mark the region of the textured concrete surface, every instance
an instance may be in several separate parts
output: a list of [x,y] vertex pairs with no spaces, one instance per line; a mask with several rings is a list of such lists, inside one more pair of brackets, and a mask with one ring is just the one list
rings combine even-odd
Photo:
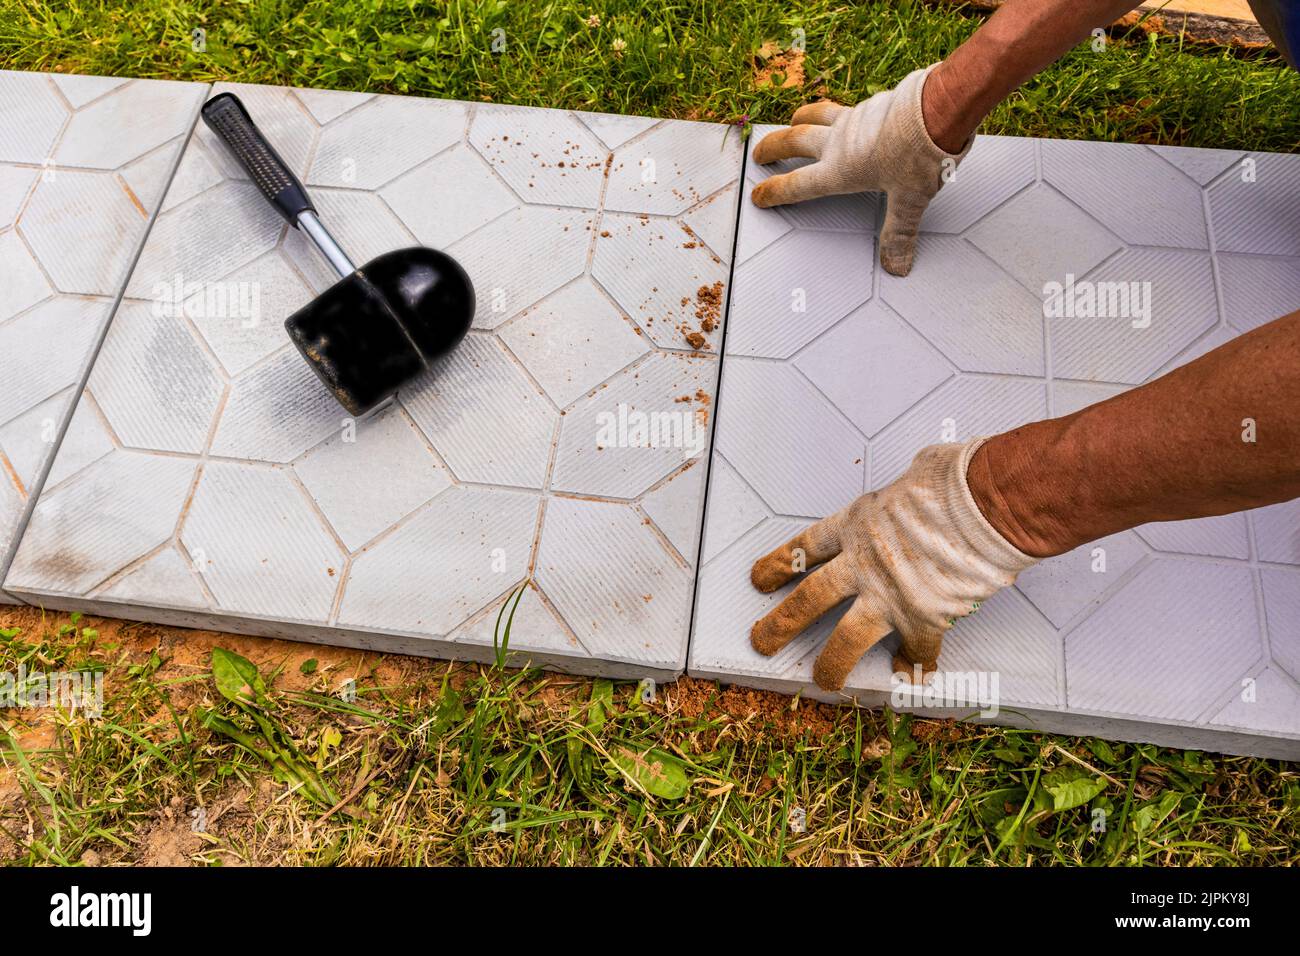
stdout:
[[50,466],[84,374],[170,175],[206,88],[201,84],[0,71],[0,306],[0,548],[0,581],[8,566],[32,500],[44,483],[57,484],[82,462],[76,455],[99,457],[92,424],[82,415],[71,420],[70,433],[90,439],[51,471]]
[[287,340],[281,322],[333,279],[299,234],[285,227],[202,123],[188,145],[55,462],[58,476],[37,506],[5,586],[29,600],[126,616],[441,656],[490,657],[496,616],[505,597],[528,580],[510,642],[519,655],[579,672],[669,676],[684,668],[721,319],[694,349],[685,339],[716,315],[697,293],[726,286],[742,148],[735,129],[703,124],[347,93],[230,86],[271,140],[307,183],[325,222],[358,263],[390,249],[423,243],[446,249],[470,271],[478,296],[475,327],[459,349],[385,408],[358,422],[349,420]]
[[[742,205],[689,671],[738,683],[825,696],[811,681],[812,661],[839,616],[835,612],[771,659],[749,647],[749,626],[789,591],[763,596],[748,584],[750,563],[807,524],[900,475],[918,448],[1064,414],[1137,385],[1300,305],[1300,157],[983,137],[926,214],[916,267],[905,280],[882,273],[873,251],[880,203],[873,197],[834,198],[777,211]],[[939,661],[942,674],[997,676],[998,721],[1263,755],[1300,757],[1300,501],[1243,514],[1139,527],[1038,565],[952,630]],[[1132,283],[1149,306],[1149,325],[1134,304],[1107,317],[1047,316],[1045,283],[1068,281]],[[844,694],[878,704],[893,693],[891,635],[856,667]],[[939,703],[962,704],[951,713],[969,713],[991,696],[970,683]],[[775,170],[750,163],[746,190]]]

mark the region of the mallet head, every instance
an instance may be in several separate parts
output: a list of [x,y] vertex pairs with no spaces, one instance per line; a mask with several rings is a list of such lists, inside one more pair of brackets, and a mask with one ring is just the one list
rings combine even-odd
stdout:
[[450,352],[468,332],[474,315],[475,295],[470,279],[457,262],[441,251],[413,246],[384,254],[344,277],[285,321],[288,335],[332,394],[352,415],[360,415],[380,404],[439,358]]
[[301,182],[259,131],[239,99],[229,92],[210,98],[201,111],[206,124],[224,141],[271,205],[293,226],[304,233],[339,276],[339,281],[284,322],[289,336],[330,391],[352,415],[361,415],[378,405],[456,345],[471,327],[476,299],[470,279],[460,265],[444,253],[424,247],[405,248],[381,255],[358,270],[321,223]]

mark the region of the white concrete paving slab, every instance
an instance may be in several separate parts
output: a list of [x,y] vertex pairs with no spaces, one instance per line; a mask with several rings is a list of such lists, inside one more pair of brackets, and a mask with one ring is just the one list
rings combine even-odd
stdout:
[[[397,247],[428,243],[446,249],[468,269],[479,297],[474,327],[460,347],[389,405],[359,421],[349,419],[289,343],[282,321],[333,280],[298,234],[285,227],[202,123],[191,138],[54,465],[59,478],[39,504],[5,585],[25,600],[127,617],[445,657],[490,659],[497,613],[508,596],[526,584],[510,637],[514,658],[591,674],[670,677],[684,669],[707,453],[743,147],[734,127],[421,99],[232,85],[264,132],[305,181],[326,223],[358,262]],[[23,297],[44,299],[44,274],[22,278]],[[42,115],[30,101],[29,134],[42,145]],[[0,208],[24,184],[0,178]]]
[[[206,88],[204,84],[0,71],[0,383],[0,582],[7,569],[33,501],[43,484],[76,399],[77,388],[94,352],[178,158]],[[71,428],[82,439],[67,461],[105,453],[84,415]],[[15,600],[0,590],[0,603]]]
[[[915,270],[902,280],[883,273],[875,255],[877,207],[874,197],[844,197],[767,211],[742,201],[689,668],[696,676],[871,705],[891,703],[948,715],[970,715],[996,696],[995,722],[1264,756],[1300,758],[1300,500],[1236,516],[1142,526],[1044,562],[959,624],[947,638],[938,666],[957,702],[898,696],[890,665],[897,638],[889,636],[857,665],[842,695],[826,695],[812,682],[812,662],[840,612],[832,613],[771,659],[750,648],[750,626],[789,591],[763,596],[748,583],[751,562],[816,519],[896,477],[923,445],[995,432],[1029,421],[1067,413],[1130,388],[1300,305],[1300,156],[983,137],[925,215]],[[1151,314],[1113,318],[1046,317],[1045,283],[1143,282]],[[749,161],[744,189],[797,161],[762,168]]]

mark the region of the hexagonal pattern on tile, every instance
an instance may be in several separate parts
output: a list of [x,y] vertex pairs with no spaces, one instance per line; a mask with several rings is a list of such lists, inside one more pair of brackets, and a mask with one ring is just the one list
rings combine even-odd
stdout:
[[78,109],[123,85],[131,81],[124,78],[114,77],[70,74],[52,74],[50,78],[74,109]]
[[313,294],[301,277],[278,252],[271,252],[231,273],[218,282],[202,284],[183,300],[184,316],[193,323],[228,375],[237,376],[291,342],[282,323],[309,302]]
[[[822,252],[797,249],[804,229],[783,209],[759,210],[743,197],[736,269],[723,370],[689,670],[696,675],[828,698],[812,683],[812,662],[843,608],[834,609],[774,658],[760,657],[749,645],[749,626],[790,589],[763,596],[748,583],[751,563],[807,524],[779,517],[788,508],[815,518],[859,493],[896,479],[923,445],[999,432],[1048,416],[1070,414],[1188,361],[1293,307],[1286,299],[1297,259],[1280,237],[1300,187],[1300,178],[1277,176],[1293,156],[1254,164],[1274,197],[1249,200],[1261,230],[1230,205],[1240,153],[1084,143],[1004,141],[1016,171],[971,156],[927,211],[915,266],[906,279],[884,275],[871,257],[827,269]],[[1300,578],[1300,553],[1300,501],[1240,515],[1149,525],[1102,539],[1032,567],[949,634],[938,664],[942,672],[998,674],[1002,701],[1017,705],[1034,726],[1072,733],[1091,722],[1104,736],[1120,717],[1138,737],[1203,748],[1207,733],[1235,752],[1300,753],[1300,722],[1288,669],[1300,664]],[[1044,284],[1150,281],[1150,298],[1131,301],[1137,314],[1105,320],[1045,313]],[[783,322],[786,291],[807,278],[818,295],[863,281],[866,304],[804,337]],[[849,677],[844,695],[889,699],[893,635],[872,649]],[[1273,708],[1248,719],[1228,705],[1241,680],[1259,675]],[[814,203],[821,228],[854,220],[860,199],[839,197]],[[828,449],[847,450],[869,465],[869,476],[828,465]],[[749,162],[746,187],[805,161],[759,166]],[[1149,300],[1151,326],[1132,328]],[[1034,172],[1034,147],[1041,147],[1041,172]]]
[[0,102],[3,106],[0,118],[4,123],[5,135],[0,142],[0,161],[43,165],[51,156],[53,148],[70,115],[47,74],[0,71]]
[[834,406],[801,375],[789,365],[730,358],[724,376],[716,440],[718,449],[772,511],[782,515],[822,517],[844,506],[864,490],[866,442]]
[[770,510],[719,452],[714,452],[710,464],[710,483],[716,490],[713,496],[726,507],[706,508],[706,518],[703,538],[704,560],[710,560],[771,514]]
[[1290,568],[1261,568],[1259,572],[1262,587],[1271,658],[1295,679],[1300,681],[1300,569]]
[[748,316],[746,323],[733,325],[728,335],[728,354],[786,359],[870,298],[874,253],[869,236],[793,230],[736,268],[732,297],[732,311]]
[[502,490],[453,488],[434,498],[426,507],[354,558],[338,619],[340,624],[372,630],[443,636],[498,597],[514,589],[526,575],[537,523],[539,500],[536,495]]
[[589,279],[583,278],[546,298],[500,330],[502,340],[560,408],[564,408],[646,353],[651,345],[620,313],[618,309]]
[[1217,256],[1225,320],[1239,331],[1249,331],[1293,311],[1300,300],[1300,257],[1264,257],[1223,253]]
[[337,591],[346,555],[320,519],[307,496],[286,470],[210,461],[205,464],[180,532],[181,543],[220,607],[255,616],[312,621],[327,619]]
[[685,561],[693,563],[699,542],[699,512],[703,497],[706,466],[697,458],[687,463],[685,468],[645,495],[642,508]]
[[[60,453],[54,459],[45,478],[45,487],[53,488],[85,467],[101,459],[116,447],[104,416],[91,395],[84,392],[77,403],[66,431],[61,438]],[[42,431],[54,428],[58,419],[52,414],[41,421]]]
[[441,248],[460,239],[517,206],[518,200],[472,149],[458,145],[396,179],[383,188],[379,194],[420,243],[436,248]]
[[182,555],[173,542],[166,546],[114,580],[95,594],[110,601],[130,605],[164,606],[190,609],[207,608],[209,603],[199,582],[199,572],[192,562]]
[[659,120],[649,117],[596,113],[577,111],[573,115],[599,137],[604,144],[611,149],[616,149],[634,137],[640,135],[660,122]]
[[1247,516],[1244,512],[1198,519],[1153,523],[1140,526],[1134,531],[1156,550],[1177,553],[1246,559],[1251,556],[1247,528]]
[[64,390],[37,404],[0,426],[0,452],[8,461],[3,467],[10,482],[23,492],[36,484],[41,469],[49,457],[52,445],[58,440],[57,429],[64,403],[71,397]]
[[114,333],[105,343],[95,363],[87,386],[123,446],[151,450],[197,454],[202,452],[226,384],[183,320],[145,303],[129,303],[120,308],[113,322]]
[[[102,323],[107,317],[109,303],[100,299],[60,296],[49,300],[0,326],[0,380],[6,384],[0,391],[0,422],[6,422],[76,381]],[[31,374],[31,369],[40,369],[40,374]]]
[[678,222],[622,215],[607,215],[601,219],[591,274],[660,349],[693,349],[686,336],[698,332],[711,349],[720,338],[720,324],[706,320],[701,314],[700,289],[717,289],[725,295],[728,267]]
[[1195,180],[1201,186],[1207,185],[1231,166],[1239,162],[1243,154],[1234,151],[1213,149],[1160,146],[1151,146],[1150,149]]
[[[448,635],[448,639],[464,645],[471,644],[493,647],[494,634],[500,642],[507,621],[513,611],[508,642],[507,666],[524,666],[528,661],[539,664],[534,655],[552,655],[558,652],[568,657],[589,657],[587,650],[569,631],[543,599],[535,583],[530,582],[516,603],[511,593],[489,605],[475,618]],[[498,618],[504,604],[505,608],[498,632]]]
[[403,173],[461,140],[466,122],[466,106],[457,102],[383,95],[344,114],[324,127],[306,180],[307,184],[369,190],[381,187]]
[[1006,706],[1033,705],[1054,708],[1060,703],[1061,678],[1058,672],[1062,643],[1055,629],[1024,596],[1011,588],[995,595],[980,606],[978,612],[961,619],[945,637],[941,658],[941,670],[946,673],[988,675],[987,686],[992,687],[993,675],[997,680],[997,699]]
[[962,375],[947,382],[872,439],[870,488],[879,488],[891,482],[904,472],[917,452],[928,445],[948,441],[966,441],[982,435],[991,435],[1046,417],[1046,392],[1042,382],[1021,379],[966,376]]
[[745,263],[793,229],[790,223],[776,208],[762,209],[753,205],[749,198],[754,187],[754,180],[746,180],[744,187],[744,197],[741,202],[741,220],[745,226],[737,233],[734,258],[737,265]]
[[1067,635],[1065,652],[1069,706],[1079,710],[1193,722],[1202,716],[1218,692],[1261,658],[1260,625],[1257,617],[1255,585],[1249,568],[1160,558],[1147,565],[1102,606]]
[[294,89],[294,94],[307,108],[318,124],[325,125],[343,114],[373,99],[373,94],[343,91],[311,89]]
[[1295,185],[1300,174],[1300,156],[1252,153],[1242,160],[1239,174],[1223,176],[1208,188],[1210,216],[1219,251],[1300,256],[1300,189]]
[[715,254],[722,258],[730,259],[732,245],[734,241],[737,197],[737,186],[734,185],[706,199],[683,215],[680,220],[695,233],[696,237],[706,243]]
[[181,507],[193,483],[195,461],[118,449],[39,499],[6,579],[6,589],[54,595],[61,593],[84,594],[172,536]]
[[23,204],[40,174],[36,169],[0,164],[0,230],[6,229],[14,223]]
[[202,201],[186,203],[159,213],[127,285],[126,294],[128,298],[149,299],[162,293],[170,294],[179,276],[183,288],[214,282],[274,249],[286,227],[283,221],[251,183],[225,181],[202,193]]
[[1209,243],[1201,192],[1196,183],[1171,171],[1168,163],[1145,146],[1129,144],[1096,144],[1083,141],[1043,140],[1040,147],[1043,178],[1128,244],[1204,249]]
[[470,127],[469,141],[490,166],[524,202],[593,208],[599,203],[608,151],[590,130],[570,114],[561,111],[536,109],[525,112],[509,107],[487,105],[477,108]]
[[1292,731],[1295,715],[1300,709],[1300,688],[1275,669],[1269,668],[1250,681],[1249,688],[1241,687],[1232,701],[1211,720],[1213,724],[1286,735]]
[[283,463],[291,461],[330,435],[353,426],[360,427],[344,409],[294,348],[290,346],[232,380],[210,449],[211,454],[220,457]]
[[739,157],[739,130],[733,127],[685,122],[664,123],[645,136],[615,150],[609,169],[604,205],[609,210],[667,216],[678,215],[714,193],[736,178],[736,166],[721,157]]
[[[869,439],[953,374],[953,370],[942,355],[882,304],[873,300],[819,338],[793,362]],[[874,383],[869,391],[861,387],[862,380]]]
[[995,210],[1036,178],[1033,140],[999,136],[977,136],[970,151],[927,208],[921,222],[921,232],[960,233]]
[[[1036,184],[982,220],[968,235],[971,242],[1018,280],[1032,295],[1044,295],[1044,285],[1052,281],[1064,282],[1067,274],[1082,276],[1123,246],[1118,239],[1097,222],[1049,186]],[[1025,244],[1024,236],[1035,235],[1035,243]]]
[[[191,140],[184,153],[163,199],[161,209],[165,211],[187,201],[223,181],[223,174],[217,160],[196,137]],[[135,179],[136,163],[123,169],[124,178],[138,191]],[[222,148],[220,144],[215,142],[210,145],[213,150]]]
[[1006,273],[960,237],[923,236],[918,240],[915,263],[907,278],[882,273],[880,293],[885,302],[963,371],[1039,375],[1044,373],[1042,300],[1027,292]]
[[558,412],[493,336],[471,334],[449,355],[439,360],[429,373],[401,391],[400,401],[459,481],[541,489],[546,478]]
[[561,210],[538,207],[523,207],[504,214],[446,249],[471,275],[476,294],[475,328],[492,329],[582,274],[586,266],[594,214],[576,210]]
[[692,572],[673,557],[635,511],[624,504],[595,502],[556,497],[548,500],[535,571],[537,581],[581,642],[595,655],[608,660],[670,668],[684,656],[692,586]]
[[1271,562],[1300,565],[1300,499],[1272,505],[1252,511],[1248,515],[1254,529],[1257,550],[1259,559]]
[[5,264],[5,272],[0,289],[3,298],[0,305],[0,316],[8,318],[49,297],[53,291],[42,270],[16,231],[10,230],[0,234],[0,257]]
[[354,551],[451,485],[451,479],[411,421],[395,406],[389,405],[356,429],[334,435],[296,461],[293,468],[347,549]]
[[129,82],[77,109],[65,129],[54,154],[54,162],[58,165],[112,170],[187,132],[192,117],[188,112],[173,108],[177,99],[193,101],[195,85],[170,81]]
[[1123,532],[1088,543],[1065,554],[1047,559],[1020,573],[1015,586],[1058,628],[1065,627],[1085,609],[1099,606],[1107,593],[1114,590],[1127,575],[1148,553],[1139,539],[1131,532]]
[[1121,253],[1087,276],[1061,284],[1059,303],[1049,315],[1053,372],[1062,377],[1140,384],[1215,324],[1219,320],[1210,255],[1197,252],[1142,248]]
[[115,176],[101,172],[59,171],[52,179],[39,182],[25,210],[19,229],[30,245],[58,291],[68,293],[114,295],[135,250],[133,244],[121,242],[122,235],[138,235],[146,219],[144,212],[137,207]]
[[615,376],[606,384],[565,411],[550,484],[557,491],[633,500],[688,461],[702,456],[708,445],[708,424],[716,365],[712,359],[656,352]]

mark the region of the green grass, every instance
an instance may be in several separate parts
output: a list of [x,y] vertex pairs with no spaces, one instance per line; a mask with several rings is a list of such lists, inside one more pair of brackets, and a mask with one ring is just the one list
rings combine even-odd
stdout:
[[[21,864],[85,862],[307,863],[1030,864],[1280,864],[1300,857],[1300,773],[1291,764],[918,720],[682,681],[642,704],[635,685],[300,648],[113,622],[50,622],[13,608],[0,611],[0,672],[93,666],[105,672],[109,696],[101,719],[53,711],[0,711],[0,860]],[[815,92],[854,101],[951,51],[980,22],[959,11],[916,4],[746,3],[433,3],[348,0],[100,3],[0,0],[0,67],[368,90],[667,116],[780,122]],[[1102,54],[1081,46],[999,108],[984,127],[987,132],[1277,150],[1300,148],[1300,79],[1272,56],[1248,57],[1138,33],[1115,37]],[[797,27],[808,37],[805,89],[755,88],[753,55],[764,41],[788,42]],[[267,689],[250,699],[223,696],[210,671],[210,649],[237,641],[261,668]],[[339,684],[355,674],[356,700],[340,699]],[[207,30],[207,51],[190,49],[195,26]],[[505,53],[489,49],[495,28],[505,30]]]
[[[106,676],[106,704],[99,720],[48,710],[6,711],[0,722],[0,860],[19,864],[173,862],[204,864],[779,864],[1284,864],[1300,855],[1300,773],[1289,764],[909,718],[685,681],[658,687],[654,702],[642,702],[638,685],[256,642],[260,681],[242,660],[211,650],[238,638],[109,622],[43,622],[30,610],[0,613],[22,629],[0,631],[0,671],[100,667]],[[355,674],[355,699],[338,691]],[[191,664],[173,659],[184,648]]]
[[[223,80],[400,93],[666,116],[782,122],[814,89],[851,102],[950,52],[980,21],[950,7],[933,8],[914,2],[844,4],[813,0],[794,6],[780,0],[661,2],[637,0],[558,0],[548,3],[391,0],[219,0],[213,2],[0,0],[0,67],[208,81]],[[1176,37],[1148,37],[1136,29],[1095,54],[1085,43],[999,108],[986,124],[986,132],[1289,151],[1300,148],[1300,78],[1275,57],[1243,58],[1227,50],[1186,48]],[[754,88],[752,56],[765,40],[789,45],[795,28],[805,31],[807,90]],[[206,29],[206,52],[192,51],[191,31]],[[492,53],[493,30],[504,30],[505,51]]]

